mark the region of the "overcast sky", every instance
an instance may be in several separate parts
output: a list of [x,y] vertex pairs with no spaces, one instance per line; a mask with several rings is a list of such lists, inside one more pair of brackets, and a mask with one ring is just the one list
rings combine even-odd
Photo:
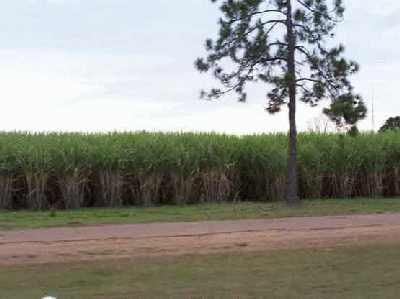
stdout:
[[[203,46],[205,38],[216,35],[218,13],[217,6],[206,0],[14,0],[2,2],[0,13],[0,88],[1,107],[0,130],[67,131],[158,130],[184,130],[244,133],[282,131],[287,130],[287,113],[272,116],[264,112],[266,86],[252,86],[247,104],[237,103],[234,96],[224,98],[217,102],[206,102],[198,99],[200,89],[212,86],[213,80],[210,76],[197,73],[192,65],[195,58],[204,54]],[[377,129],[387,117],[400,114],[399,78],[400,60],[400,2],[393,0],[347,0],[345,20],[338,28],[338,39],[347,46],[347,56],[361,63],[361,71],[353,80],[358,92],[362,94],[370,107],[374,96],[376,124]],[[303,105],[299,112],[298,123],[300,130],[306,130],[313,119],[321,114],[321,107],[311,109]],[[370,130],[373,124],[370,118],[361,124],[362,129]]]

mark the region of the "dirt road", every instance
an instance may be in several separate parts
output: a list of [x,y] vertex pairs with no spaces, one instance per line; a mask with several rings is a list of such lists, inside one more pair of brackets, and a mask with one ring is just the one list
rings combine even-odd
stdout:
[[269,250],[283,248],[325,248],[363,243],[380,242],[395,242],[400,241],[400,214],[383,214],[381,215],[360,215],[327,217],[293,218],[269,220],[255,220],[185,223],[118,225],[113,225],[77,228],[61,228],[8,232],[0,232],[0,265],[30,264],[108,259],[191,254],[203,254],[223,252]]

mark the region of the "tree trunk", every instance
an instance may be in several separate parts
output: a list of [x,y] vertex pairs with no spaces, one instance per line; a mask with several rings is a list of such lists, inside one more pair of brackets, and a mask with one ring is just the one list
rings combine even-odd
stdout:
[[296,117],[296,76],[295,53],[296,42],[295,40],[292,15],[292,7],[291,0],[288,0],[287,5],[287,32],[288,54],[287,66],[288,68],[288,81],[289,103],[289,126],[290,124],[289,136],[288,165],[286,192],[286,200],[288,204],[293,205],[299,203],[298,190],[297,165],[297,140]]

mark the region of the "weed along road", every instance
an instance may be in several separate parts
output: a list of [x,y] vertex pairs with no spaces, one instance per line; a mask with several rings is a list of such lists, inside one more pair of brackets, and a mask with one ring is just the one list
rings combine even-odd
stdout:
[[304,217],[262,220],[217,221],[185,223],[164,223],[121,225],[109,225],[74,228],[58,228],[16,231],[0,232],[0,265],[11,265],[34,264],[128,258],[136,258],[152,256],[173,256],[191,254],[205,254],[227,252],[257,251],[298,248],[329,248],[337,246],[349,246],[357,244],[368,244],[400,241],[400,214],[376,214],[369,215],[334,216],[322,217]]

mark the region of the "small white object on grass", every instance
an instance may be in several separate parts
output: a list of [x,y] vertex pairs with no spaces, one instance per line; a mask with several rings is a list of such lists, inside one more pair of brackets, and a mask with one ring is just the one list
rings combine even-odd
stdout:
[[43,297],[42,299],[57,299],[57,298],[49,296],[45,296],[47,297]]

